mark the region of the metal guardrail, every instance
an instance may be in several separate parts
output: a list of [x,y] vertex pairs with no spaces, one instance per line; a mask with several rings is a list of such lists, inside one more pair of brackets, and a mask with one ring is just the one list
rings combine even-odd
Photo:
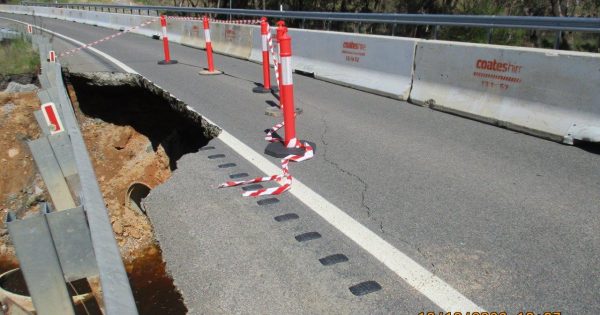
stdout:
[[51,3],[37,3],[23,2],[23,5],[54,7],[61,7],[77,9],[101,9],[131,11],[137,10],[139,12],[162,11],[203,14],[219,14],[237,16],[249,16],[307,20],[338,21],[365,23],[400,24],[415,25],[448,26],[491,28],[509,28],[563,31],[600,32],[600,18],[555,17],[505,16],[446,15],[424,14],[353,13],[318,12],[302,11],[286,11],[239,9],[201,8],[165,6],[135,6],[104,4],[70,3],[55,4]]
[[[41,215],[19,220],[13,215],[7,216],[6,223],[15,246],[27,284],[34,284],[29,290],[38,314],[74,314],[70,299],[65,286],[65,280],[70,281],[99,276],[105,313],[111,315],[138,315],[133,295],[117,243],[115,239],[107,209],[71,102],[64,83],[60,64],[47,62],[45,58],[51,48],[51,42],[39,35],[32,35],[32,43],[40,52],[42,72],[39,76],[44,90],[39,91],[40,100],[51,101],[55,104],[57,112],[64,124],[65,131],[52,135],[43,134],[40,139],[28,142],[39,169],[46,168],[52,163],[59,174],[54,174],[63,180],[77,177],[76,185],[70,187],[79,201],[79,206],[66,205],[56,209],[61,211],[51,212],[47,207]],[[68,141],[59,147],[52,146],[53,140],[61,140]],[[56,194],[51,194],[52,201],[56,207]],[[47,186],[54,184],[47,181],[48,177],[43,177]],[[45,145],[45,151],[39,149],[39,144]],[[72,198],[68,188],[64,194]],[[69,154],[58,154],[57,149]],[[36,29],[48,31],[37,26],[32,26]],[[43,157],[35,152],[47,153]],[[74,165],[66,165],[67,160]]]
[[100,278],[105,309],[107,314],[129,314],[133,315],[138,314],[134,299],[129,282],[113,232],[109,216],[89,155],[70,100],[63,82],[60,63],[54,63],[56,74],[55,78],[58,91],[59,102],[63,105],[62,111],[65,127],[69,134],[74,152],[75,161],[80,178],[81,188],[81,202],[85,209]]

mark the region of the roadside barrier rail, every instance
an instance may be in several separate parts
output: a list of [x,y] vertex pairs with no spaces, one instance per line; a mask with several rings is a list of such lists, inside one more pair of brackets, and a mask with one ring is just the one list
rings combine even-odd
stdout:
[[545,30],[566,31],[600,32],[600,18],[557,17],[507,16],[461,15],[415,14],[381,13],[346,13],[324,12],[293,11],[235,9],[207,8],[178,7],[170,6],[138,6],[78,3],[62,3],[58,4],[48,3],[23,2],[23,5],[67,8],[76,9],[103,9],[107,8],[133,12],[133,11],[162,12],[166,11],[173,12],[203,14],[217,14],[239,16],[267,17],[285,19],[357,22],[395,24],[474,27],[495,28],[541,29]]

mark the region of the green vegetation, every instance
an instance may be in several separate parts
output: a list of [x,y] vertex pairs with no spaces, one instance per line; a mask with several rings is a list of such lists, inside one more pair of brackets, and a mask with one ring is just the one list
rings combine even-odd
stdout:
[[35,72],[39,66],[39,55],[25,38],[21,37],[13,40],[3,40],[0,44],[0,76],[29,73]]

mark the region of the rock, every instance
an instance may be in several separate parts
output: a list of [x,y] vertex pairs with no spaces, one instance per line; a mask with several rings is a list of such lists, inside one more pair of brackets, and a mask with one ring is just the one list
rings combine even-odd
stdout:
[[123,232],[123,228],[122,224],[118,221],[115,221],[112,226],[113,227],[113,231],[117,234],[122,234]]
[[19,196],[15,193],[12,193],[7,196],[7,201],[15,201],[18,197]]
[[30,195],[27,200],[26,205],[28,208],[37,204],[42,199],[40,195]]
[[24,92],[35,91],[39,88],[32,84],[28,84],[24,85],[13,81],[9,83],[7,87],[4,91],[6,93],[17,93]]
[[12,112],[14,110],[15,106],[13,103],[8,103],[3,106],[2,107],[2,111],[5,113],[3,114],[8,114]]
[[8,150],[8,154],[9,158],[12,158],[18,155],[19,154],[19,150],[16,148],[12,148]]
[[132,229],[129,234],[134,238],[139,239],[141,236],[140,231],[136,229]]
[[131,127],[126,127],[118,136],[118,137],[113,145],[115,149],[120,150],[124,149],[127,145],[131,139],[133,135],[133,132]]
[[39,195],[43,194],[44,191],[36,185],[34,188],[34,194]]

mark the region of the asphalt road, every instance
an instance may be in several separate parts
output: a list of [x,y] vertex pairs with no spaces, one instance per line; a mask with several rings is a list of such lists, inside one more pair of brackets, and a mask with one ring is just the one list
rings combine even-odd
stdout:
[[[444,113],[302,76],[294,75],[296,105],[304,110],[297,120],[297,135],[318,144],[316,157],[312,160],[291,166],[294,176],[480,306],[489,311],[532,312],[561,311],[565,314],[600,314],[600,194],[600,148],[591,146],[581,147],[567,146]],[[264,300],[270,294],[260,288],[272,288],[273,297],[297,297],[296,304],[274,304],[273,313],[327,313],[340,306],[338,313],[360,313],[369,312],[409,314],[438,308],[399,279],[382,265],[331,228],[290,196],[283,197],[295,211],[305,211],[307,228],[329,231],[330,236],[325,243],[356,257],[354,278],[341,271],[323,271],[319,268],[293,269],[304,259],[324,254],[319,245],[283,254],[272,252],[275,247],[290,249],[298,245],[285,238],[283,229],[248,201],[229,191],[187,194],[184,187],[190,186],[194,178],[176,179],[193,175],[180,170],[171,181],[152,194],[179,195],[181,207],[194,207],[199,217],[190,216],[184,223],[194,226],[224,226],[227,218],[219,217],[218,209],[211,208],[202,213],[202,198],[222,198],[223,205],[240,211],[227,211],[227,217],[239,222],[224,229],[229,237],[242,237],[257,231],[273,231],[271,236],[236,245],[241,256],[250,252],[264,264],[273,264],[272,273],[265,281],[246,288]],[[171,44],[173,58],[180,60],[178,65],[160,66],[155,63],[161,58],[161,42],[137,35],[127,34],[114,40],[99,44],[96,48],[115,57],[189,104],[258,152],[265,148],[262,131],[279,121],[263,114],[268,101],[274,101],[273,96],[253,94],[251,90],[261,79],[261,65],[216,54],[215,65],[227,74],[219,76],[200,76],[196,73],[204,66],[204,51]],[[113,30],[44,18],[43,26],[86,43],[111,34]],[[204,169],[210,163],[201,152],[184,157],[186,169],[205,170],[198,186],[220,181],[215,169]],[[347,287],[360,279],[378,281],[384,288],[357,302],[347,292]],[[109,65],[100,66],[97,58],[82,52],[69,65],[75,69],[100,68],[111,70]],[[223,313],[232,308],[243,313],[247,299],[220,304]],[[287,277],[300,288],[313,288],[312,294],[303,295],[285,286]],[[219,242],[207,259],[232,247],[231,242]],[[237,271],[221,277],[213,286],[227,279],[233,283],[244,278]],[[327,290],[339,276],[345,293]],[[229,268],[234,262],[223,260],[208,263],[215,268]],[[340,295],[352,301],[347,307],[338,299]],[[205,235],[205,240],[219,233],[218,229]],[[260,311],[260,304],[246,310]],[[67,46],[57,40],[57,49]],[[185,236],[190,247],[194,238]],[[11,15],[23,21],[31,18]],[[314,292],[334,292],[329,295]]]

